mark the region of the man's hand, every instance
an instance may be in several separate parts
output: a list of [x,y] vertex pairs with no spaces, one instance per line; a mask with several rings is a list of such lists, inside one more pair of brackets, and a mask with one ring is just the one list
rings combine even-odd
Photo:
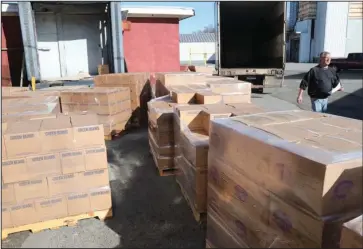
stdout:
[[303,98],[300,94],[297,98],[297,103],[300,104],[303,102]]

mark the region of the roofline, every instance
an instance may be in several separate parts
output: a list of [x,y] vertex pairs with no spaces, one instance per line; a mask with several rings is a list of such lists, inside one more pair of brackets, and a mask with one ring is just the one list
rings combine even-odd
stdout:
[[[127,10],[128,12],[128,17],[134,17],[138,18],[142,17],[163,18],[178,18],[179,20],[183,20],[187,18],[195,16],[195,12],[193,8],[182,7],[160,6],[140,6],[136,7],[123,7],[120,9],[124,11]],[[1,3],[1,11],[4,13],[18,13],[18,4],[10,2],[8,3]]]
[[126,6],[121,8],[123,11],[128,10],[128,17],[143,17],[164,18],[178,18],[179,20],[183,20],[187,18],[195,16],[195,12],[193,8],[182,7],[160,6],[159,6],[127,7]]

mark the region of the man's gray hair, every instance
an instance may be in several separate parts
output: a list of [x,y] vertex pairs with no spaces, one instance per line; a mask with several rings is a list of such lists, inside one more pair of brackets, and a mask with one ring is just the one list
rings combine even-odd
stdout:
[[324,51],[320,53],[320,57],[327,57],[325,56],[330,55],[330,52],[326,51]]

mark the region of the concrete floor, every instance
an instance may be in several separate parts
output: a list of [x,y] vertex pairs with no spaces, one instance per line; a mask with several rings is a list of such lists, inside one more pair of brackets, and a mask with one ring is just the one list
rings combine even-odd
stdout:
[[[96,219],[82,220],[77,227],[63,227],[57,230],[48,230],[33,234],[29,232],[23,232],[10,235],[1,245],[5,248],[114,248],[153,248],[204,248],[205,231],[196,222],[173,177],[162,177],[158,176],[153,160],[149,153],[147,130],[138,130],[125,135],[117,140],[107,142],[110,174],[114,212],[114,218],[102,222]],[[285,84],[283,88],[270,90],[263,94],[253,94],[252,101],[268,110],[280,110],[303,109],[310,110],[309,98],[305,97],[303,105],[297,106],[296,101],[297,89],[303,73],[307,71],[312,65],[300,64],[289,64],[287,67]],[[354,118],[363,119],[361,112],[362,96],[362,72],[342,73],[342,80],[346,92],[337,92],[331,99],[331,112]]]

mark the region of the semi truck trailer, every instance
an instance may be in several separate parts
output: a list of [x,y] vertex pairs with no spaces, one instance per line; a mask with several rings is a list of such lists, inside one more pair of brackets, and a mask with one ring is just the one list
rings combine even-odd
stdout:
[[282,87],[284,78],[285,60],[285,30],[286,2],[239,2],[216,2],[215,6],[216,48],[215,74],[221,76],[233,77],[240,80],[251,82],[253,87],[259,92],[263,92],[263,88],[276,87]]

